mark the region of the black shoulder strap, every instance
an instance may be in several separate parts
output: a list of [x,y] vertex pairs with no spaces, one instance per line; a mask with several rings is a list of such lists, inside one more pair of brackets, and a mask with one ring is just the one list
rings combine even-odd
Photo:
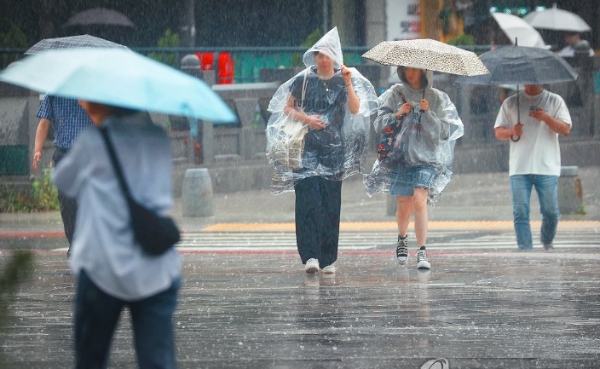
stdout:
[[109,137],[108,133],[108,129],[105,127],[99,127],[100,130],[111,160],[114,169],[118,179],[123,192],[126,198],[131,199],[131,195],[126,183],[125,180],[122,169],[115,152],[114,147]]

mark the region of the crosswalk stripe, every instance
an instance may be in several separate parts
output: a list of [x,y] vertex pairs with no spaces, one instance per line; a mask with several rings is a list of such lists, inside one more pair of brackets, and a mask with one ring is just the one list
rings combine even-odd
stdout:
[[[273,232],[277,231],[284,232],[294,232],[295,228],[295,223],[218,223],[204,228],[203,231],[210,232]],[[442,230],[446,231],[461,230],[512,230],[514,226],[512,221],[429,221],[429,230]],[[384,231],[395,230],[397,226],[395,222],[387,221],[379,222],[340,222],[340,230],[345,231]],[[588,229],[600,234],[600,221],[560,221],[558,227],[559,230]],[[531,221],[532,228],[539,228],[541,225],[541,221]],[[413,227],[413,222],[408,226]]]
[[[296,237],[294,232],[233,232],[209,232],[187,233],[182,236],[182,241],[177,245],[180,250],[193,251],[236,251],[240,250],[253,251],[260,250],[264,251],[275,250],[296,250]],[[515,234],[507,231],[502,233],[492,234],[475,231],[471,232],[459,231],[433,231],[428,233],[428,245],[429,249],[450,250],[471,250],[512,249],[516,248]],[[392,249],[395,243],[395,232],[344,232],[340,234],[339,245],[339,250],[371,250],[375,249],[386,250]],[[583,248],[588,249],[600,248],[600,241],[595,230],[582,231],[575,232],[566,232],[558,234],[554,243],[556,247],[571,249]],[[539,231],[532,231],[534,240],[539,240]]]

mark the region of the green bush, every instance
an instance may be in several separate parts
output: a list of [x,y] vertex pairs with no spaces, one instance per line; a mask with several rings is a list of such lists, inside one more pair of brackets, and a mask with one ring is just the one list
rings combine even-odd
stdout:
[[0,33],[0,47],[7,48],[24,48],[28,46],[27,37],[17,26],[13,25],[4,33]]
[[[178,34],[173,32],[169,29],[167,29],[162,37],[158,41],[158,47],[164,48],[175,47],[180,47],[180,38]],[[161,62],[162,62],[171,66],[176,66],[177,62],[177,53],[151,53],[147,56]]]
[[475,45],[475,41],[473,36],[471,35],[462,34],[460,35],[455,37],[449,40],[448,40],[447,44],[454,45],[454,46],[467,45]]
[[5,185],[0,188],[0,213],[22,213],[48,211],[59,210],[60,206],[58,200],[58,192],[51,180],[50,172],[44,174],[41,180],[36,180],[32,182],[30,189],[24,190],[18,190]]
[[[300,46],[307,48],[307,49],[313,46],[323,35],[320,29],[317,29],[310,34],[309,34],[305,40]],[[291,60],[292,67],[304,66],[302,58],[303,58],[303,53],[294,53],[292,56],[292,62]]]

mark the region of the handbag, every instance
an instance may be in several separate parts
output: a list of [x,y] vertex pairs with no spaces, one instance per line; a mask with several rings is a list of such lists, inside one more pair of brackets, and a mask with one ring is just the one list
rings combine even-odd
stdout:
[[134,200],[127,186],[122,169],[117,157],[106,127],[101,127],[100,131],[107,148],[112,164],[114,170],[116,174],[129,209],[131,220],[131,224],[135,238],[145,253],[155,256],[161,255],[180,241],[180,231],[172,218],[158,215],[157,213],[148,209]]
[[[393,153],[394,143],[398,135],[401,131],[403,122],[407,115],[402,115],[398,118],[397,118],[388,124],[385,128],[382,139],[380,143],[377,148],[377,156],[380,161],[392,156]],[[402,93],[399,93],[403,103],[406,103],[406,99]]]
[[[305,136],[310,128],[302,122],[296,120],[289,116],[284,116],[280,122],[277,131],[277,139],[270,149],[268,155],[273,161],[277,162],[291,170],[297,170],[302,168],[302,159],[305,143]],[[302,103],[301,109],[303,109],[305,97],[307,81],[307,72],[305,72],[302,89],[302,93],[301,97]]]

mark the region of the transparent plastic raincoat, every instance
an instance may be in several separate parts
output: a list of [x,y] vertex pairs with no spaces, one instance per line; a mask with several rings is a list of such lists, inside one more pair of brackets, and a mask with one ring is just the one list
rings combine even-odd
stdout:
[[[432,185],[429,189],[428,203],[433,206],[451,179],[454,148],[456,140],[464,134],[464,127],[456,109],[446,93],[436,89],[432,88],[433,74],[430,70],[424,76],[425,90],[413,90],[406,81],[402,67],[397,69],[402,83],[396,84],[379,97],[379,106],[378,115],[374,123],[376,132],[384,134],[378,149],[378,159],[375,163],[370,174],[364,175],[364,182],[367,193],[370,197],[376,192],[389,192],[391,178],[408,167],[417,166],[423,166],[433,168],[435,173]],[[412,112],[397,120],[395,114],[405,102],[410,102],[413,106]],[[423,97],[429,102],[429,110],[420,112],[420,102]]]
[[[341,180],[363,171],[368,147],[370,115],[377,109],[377,96],[371,83],[354,68],[350,68],[353,88],[360,101],[360,107],[357,114],[352,114],[347,107],[348,97],[346,87],[340,72],[343,61],[342,51],[337,28],[333,28],[304,54],[303,61],[307,68],[293,78],[282,84],[276,92],[270,102],[268,109],[272,114],[267,125],[267,155],[275,168],[271,189],[273,195],[294,190],[294,184],[301,179],[314,176],[322,176],[331,180]],[[322,120],[326,122],[326,128],[317,131],[301,123],[290,125],[290,118],[285,112],[285,107],[292,96],[297,102],[294,108],[308,115],[320,115]],[[321,79],[317,74],[315,53],[322,53],[333,59],[335,74],[328,80]]]

